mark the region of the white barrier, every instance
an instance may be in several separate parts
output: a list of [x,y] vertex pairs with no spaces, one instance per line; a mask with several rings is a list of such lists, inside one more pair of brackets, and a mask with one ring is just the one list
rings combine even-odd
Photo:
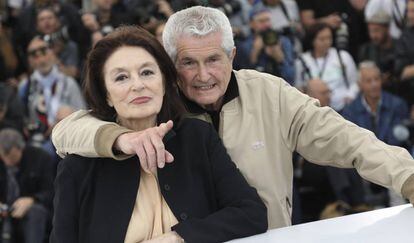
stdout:
[[410,204],[399,206],[346,216],[303,224],[282,228],[271,230],[263,234],[237,240],[231,241],[233,243],[266,242],[287,243],[315,242],[320,243],[362,243],[371,242],[373,243],[414,242],[414,207]]

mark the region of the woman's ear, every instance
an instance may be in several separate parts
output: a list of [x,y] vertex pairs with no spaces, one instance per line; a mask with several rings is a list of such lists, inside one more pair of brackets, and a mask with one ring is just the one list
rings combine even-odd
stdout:
[[107,103],[110,107],[114,107],[113,103],[112,102],[108,97],[107,99]]

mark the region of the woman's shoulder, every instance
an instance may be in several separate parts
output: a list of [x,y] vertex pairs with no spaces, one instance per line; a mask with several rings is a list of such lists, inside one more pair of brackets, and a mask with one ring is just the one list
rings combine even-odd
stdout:
[[60,161],[58,165],[58,173],[64,171],[68,172],[74,176],[81,176],[87,173],[92,167],[98,159],[85,157],[74,154],[70,154]]

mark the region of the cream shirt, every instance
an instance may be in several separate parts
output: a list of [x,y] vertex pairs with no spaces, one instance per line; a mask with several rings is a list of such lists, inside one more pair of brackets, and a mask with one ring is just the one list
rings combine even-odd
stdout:
[[136,200],[127,231],[125,239],[125,243],[135,243],[151,239],[171,231],[171,227],[178,223],[178,222],[163,197],[161,193],[156,174],[147,173],[141,169],[141,173],[139,187]]

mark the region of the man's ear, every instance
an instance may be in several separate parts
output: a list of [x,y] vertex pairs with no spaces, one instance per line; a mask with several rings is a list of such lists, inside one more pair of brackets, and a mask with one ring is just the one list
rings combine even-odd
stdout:
[[236,54],[236,47],[233,47],[232,51],[231,52],[230,57],[229,57],[231,62],[233,62],[234,58]]

